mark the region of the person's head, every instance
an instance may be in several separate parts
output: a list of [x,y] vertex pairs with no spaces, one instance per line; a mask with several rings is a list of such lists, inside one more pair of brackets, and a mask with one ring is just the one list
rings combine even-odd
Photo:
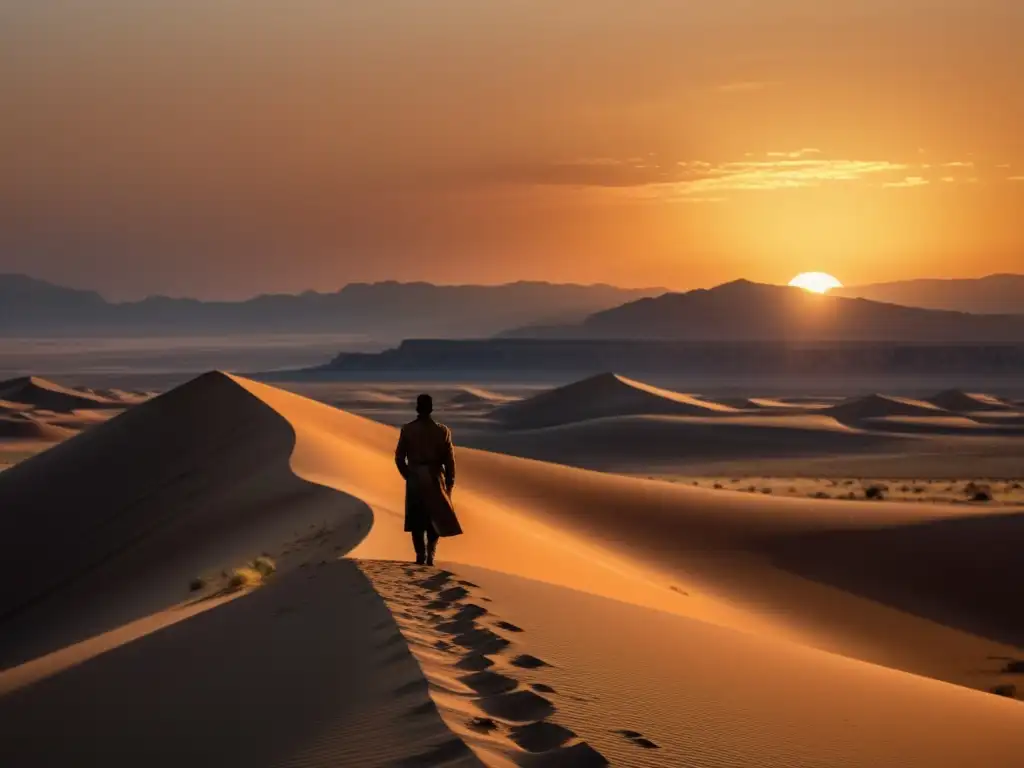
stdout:
[[416,413],[421,416],[426,416],[431,414],[433,409],[433,401],[431,395],[427,394],[421,394],[417,397],[416,404]]

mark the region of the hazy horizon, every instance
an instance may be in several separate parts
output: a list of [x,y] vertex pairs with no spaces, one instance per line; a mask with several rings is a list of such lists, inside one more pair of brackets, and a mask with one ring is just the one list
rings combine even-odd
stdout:
[[685,289],[715,285],[738,276],[779,284],[801,271],[825,271],[852,285],[924,276],[960,277],[1018,270],[1023,252],[1024,152],[1018,129],[1024,122],[1024,51],[1018,43],[1024,8],[1008,0],[905,0],[826,8],[806,0],[740,1],[695,8],[667,0],[608,0],[557,9],[534,0],[499,2],[381,0],[373,4],[184,2],[14,2],[0,10],[0,88],[6,107],[0,134],[0,271],[26,273],[121,300],[156,294],[235,299],[265,292],[330,291],[345,283],[389,279],[446,283],[501,283],[523,279]]

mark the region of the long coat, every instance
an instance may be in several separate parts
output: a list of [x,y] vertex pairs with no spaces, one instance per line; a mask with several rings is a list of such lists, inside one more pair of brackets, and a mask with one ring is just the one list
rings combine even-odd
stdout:
[[430,524],[439,536],[446,537],[462,534],[462,530],[456,515],[450,494],[455,478],[455,463],[453,443],[450,429],[428,417],[420,417],[402,427],[395,454],[396,465],[406,482],[405,507],[405,531],[423,529],[425,523]]

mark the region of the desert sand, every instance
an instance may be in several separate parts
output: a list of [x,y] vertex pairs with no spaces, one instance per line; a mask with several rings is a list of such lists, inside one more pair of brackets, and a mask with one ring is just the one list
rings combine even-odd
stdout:
[[[714,463],[905,461],[924,463],[963,449],[973,470],[1012,464],[1023,441],[1011,422],[1000,435],[950,435],[948,418],[975,420],[986,400],[878,395],[842,403],[753,397],[727,402],[606,375],[542,394],[468,389],[448,393],[438,417],[455,424],[459,463],[454,497],[466,535],[441,541],[438,568],[413,566],[401,516],[403,490],[392,460],[398,422],[407,391],[381,389],[355,397],[378,421],[241,377],[213,372],[131,408],[110,393],[81,393],[120,413],[0,472],[0,656],[0,765],[242,765],[730,766],[1017,766],[1024,757],[1024,711],[1013,696],[1024,661],[1019,578],[1020,506],[822,499],[729,490],[622,474],[656,466],[666,474]],[[915,431],[873,428],[877,418],[942,419]],[[274,570],[232,586],[233,572],[261,556]],[[999,413],[1019,412],[1000,399]]]

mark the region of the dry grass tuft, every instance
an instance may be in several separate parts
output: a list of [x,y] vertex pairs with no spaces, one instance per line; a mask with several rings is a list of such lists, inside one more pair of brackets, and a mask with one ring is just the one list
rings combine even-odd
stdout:
[[276,571],[276,565],[273,559],[268,556],[261,556],[256,558],[255,558],[251,565],[252,568],[260,573],[264,577],[268,576]]
[[885,498],[885,495],[888,490],[888,487],[884,485],[870,485],[864,491],[864,495],[866,499],[873,500],[881,500]]
[[260,586],[263,582],[263,575],[254,568],[244,567],[234,569],[231,575],[228,586],[232,589],[238,589],[255,587]]

